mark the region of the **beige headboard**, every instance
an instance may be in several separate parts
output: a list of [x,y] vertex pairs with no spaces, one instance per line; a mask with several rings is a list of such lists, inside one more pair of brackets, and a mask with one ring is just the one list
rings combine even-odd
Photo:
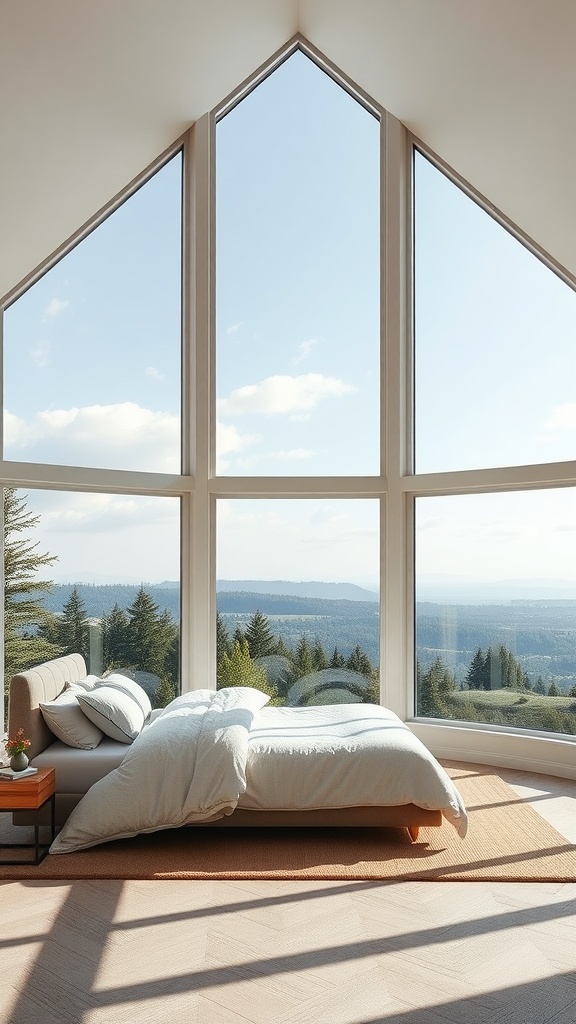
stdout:
[[14,676],[11,681],[8,712],[9,726],[8,731],[10,737],[22,726],[25,736],[32,741],[27,753],[30,758],[34,757],[56,740],[53,734],[46,726],[39,707],[39,703],[52,700],[64,690],[66,683],[80,680],[86,677],[86,664],[81,654],[72,654],[46,662]]

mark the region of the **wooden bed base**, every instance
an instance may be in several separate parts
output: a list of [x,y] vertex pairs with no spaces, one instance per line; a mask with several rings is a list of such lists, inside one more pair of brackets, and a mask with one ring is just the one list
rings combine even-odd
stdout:
[[417,839],[420,827],[439,827],[442,823],[442,815],[440,811],[424,809],[412,804],[398,806],[384,807],[356,807],[295,811],[257,811],[238,808],[231,814],[213,822],[203,823],[203,827],[356,827],[390,827],[407,829],[414,843]]

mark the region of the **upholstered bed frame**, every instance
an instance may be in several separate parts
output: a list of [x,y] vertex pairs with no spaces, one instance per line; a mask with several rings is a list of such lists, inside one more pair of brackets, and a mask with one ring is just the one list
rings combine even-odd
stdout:
[[[28,753],[31,763],[38,766],[54,765],[56,769],[56,822],[61,825],[92,784],[119,764],[128,747],[113,740],[105,740],[93,750],[79,750],[62,744],[47,727],[40,709],[40,703],[54,700],[68,685],[86,677],[86,666],[81,654],[72,654],[45,663],[13,676],[10,687],[9,714],[9,736],[21,727],[31,743]],[[414,840],[420,826],[439,826],[442,822],[441,812],[426,810],[412,804],[393,807],[355,807],[306,811],[255,811],[239,808],[209,826],[313,826],[406,827]],[[14,823],[27,823],[25,812],[14,812]]]

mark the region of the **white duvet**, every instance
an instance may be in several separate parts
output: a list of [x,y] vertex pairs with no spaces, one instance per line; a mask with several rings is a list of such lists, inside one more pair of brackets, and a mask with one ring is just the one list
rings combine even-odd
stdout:
[[459,792],[441,765],[401,719],[390,710],[376,705],[357,703],[298,708],[264,707],[255,721],[249,737],[246,776],[246,790],[238,802],[240,807],[258,810],[272,809],[295,810],[358,806],[393,806],[412,803],[429,810],[440,810],[462,837],[466,834],[467,814]]
[[94,785],[79,803],[50,847],[51,854],[73,852],[111,840],[197,822],[209,822],[232,812],[236,806],[258,810],[394,805],[412,803],[427,809],[438,809],[463,837],[467,826],[466,810],[454,784],[435,758],[393,712],[375,705],[355,704],[300,708],[265,707],[267,696],[247,686],[216,691],[194,691],[177,697],[131,745],[120,766]]

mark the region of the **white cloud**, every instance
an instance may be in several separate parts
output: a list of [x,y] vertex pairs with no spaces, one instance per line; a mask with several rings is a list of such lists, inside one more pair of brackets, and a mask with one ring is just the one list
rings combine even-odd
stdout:
[[220,400],[217,405],[222,415],[239,415],[249,413],[259,413],[267,415],[296,414],[315,408],[322,399],[329,397],[338,397],[353,392],[355,388],[337,378],[313,373],[299,376],[277,375],[267,378],[259,383],[234,390],[229,398]]
[[260,435],[254,434],[243,434],[233,425],[228,425],[218,422],[216,427],[217,433],[217,451],[218,455],[217,464],[217,473],[223,474],[229,471],[231,464],[227,457],[230,455],[237,455],[253,445],[259,443],[262,439]]
[[152,528],[177,515],[176,502],[167,502],[155,497],[101,494],[58,494],[54,492],[49,498],[47,506],[42,513],[42,525],[44,530],[56,533],[82,533],[88,530],[100,533],[114,533],[122,529],[132,529],[141,525],[146,525]]
[[69,300],[62,300],[55,297],[48,303],[43,312],[44,318],[52,318],[56,316],[69,305]]
[[56,409],[39,411],[32,420],[26,421],[6,412],[4,417],[5,447],[13,459],[23,451],[27,459],[33,461],[164,472],[178,472],[180,462],[180,422],[178,417],[171,414],[145,409],[133,403],[127,402],[113,405],[95,405],[82,408]]
[[298,347],[298,354],[293,360],[293,364],[296,365],[306,360],[310,355],[312,350],[320,339],[312,338],[301,342]]
[[544,424],[544,428],[548,430],[576,430],[576,403],[566,403],[554,409],[551,416]]
[[12,446],[20,446],[25,443],[25,436],[26,426],[25,422],[9,412],[6,408],[4,411],[3,423],[4,443],[6,449]]
[[237,453],[246,450],[246,448],[261,440],[261,436],[254,434],[241,434],[235,426],[223,424],[219,422],[217,425],[217,445],[219,454],[223,456],[233,453]]
[[49,364],[49,358],[52,347],[47,341],[40,341],[37,345],[31,352],[31,357],[33,364],[39,368],[43,368]]
[[243,322],[239,322],[234,324],[227,328],[226,332],[227,336],[232,336],[236,334],[240,331],[243,326]]
[[165,375],[160,372],[156,367],[147,367],[145,370],[145,376],[146,376],[154,380],[160,381],[165,379]]
[[176,498],[164,497],[37,491],[28,493],[28,507],[39,519],[35,532],[41,550],[57,556],[58,561],[45,575],[55,581],[114,582],[151,582],[179,578],[179,502]]

